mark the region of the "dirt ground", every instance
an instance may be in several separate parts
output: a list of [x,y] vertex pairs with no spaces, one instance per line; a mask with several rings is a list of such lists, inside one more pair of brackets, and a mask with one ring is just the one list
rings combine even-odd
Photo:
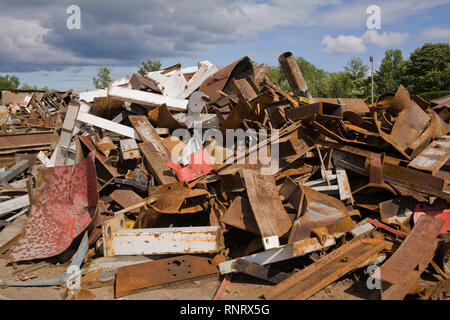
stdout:
[[[220,284],[220,278],[216,276],[181,283],[173,284],[169,286],[151,289],[125,296],[119,299],[138,300],[211,300]],[[243,274],[237,273],[232,276],[231,281],[221,299],[224,300],[262,300],[264,292],[268,290],[274,284]],[[314,295],[309,299],[316,300],[353,300],[370,299],[371,291],[360,285],[361,281],[357,282],[351,276],[342,279],[330,285]],[[66,289],[55,287],[12,287],[0,288],[0,300],[61,300]],[[34,271],[39,276],[34,280],[52,279],[60,277],[63,272],[67,269],[68,263],[64,264],[51,264]],[[113,285],[110,286],[88,290],[96,296],[92,300],[114,300],[114,296]],[[8,280],[13,278],[14,269],[12,265],[7,265],[7,261],[4,258],[0,260],[0,282]],[[17,266],[17,269],[22,269],[29,265],[22,264]]]

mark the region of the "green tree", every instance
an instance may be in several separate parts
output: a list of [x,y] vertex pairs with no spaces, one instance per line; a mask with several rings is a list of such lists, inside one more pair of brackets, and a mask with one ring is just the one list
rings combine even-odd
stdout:
[[21,90],[38,91],[49,91],[50,89],[46,86],[42,88],[38,88],[38,86],[37,85],[31,86],[27,84],[23,84],[20,88]]
[[330,77],[329,86],[328,97],[341,98],[349,98],[354,96],[354,81],[350,72],[344,71],[342,72],[335,72],[331,73]]
[[138,74],[142,76],[143,76],[147,73],[152,71],[156,71],[160,70],[161,64],[159,60],[152,61],[151,59],[146,60],[148,61],[144,61],[141,63],[141,67],[138,71]]
[[302,57],[298,57],[296,60],[302,73],[304,78],[313,97],[327,97],[329,92],[330,74],[327,72],[317,67]]
[[403,84],[409,91],[412,95],[433,91],[449,90],[450,56],[450,45],[447,43],[440,43],[436,44],[426,43],[422,47],[415,50],[406,61],[402,80]]
[[111,84],[112,80],[110,77],[110,70],[106,67],[102,67],[104,68],[100,68],[97,73],[97,77],[93,77],[93,83],[95,87],[95,88],[99,89],[108,87]]
[[267,74],[267,76],[270,80],[271,81],[279,85],[283,90],[288,92],[291,90],[289,84],[285,75],[281,67],[279,66],[272,66]]
[[4,76],[0,76],[0,91],[5,90],[14,90],[18,88],[20,84],[19,78],[17,76],[11,75],[8,75]]
[[385,56],[382,61],[379,69],[374,77],[374,82],[376,83],[378,90],[378,94],[386,92],[393,92],[395,93],[402,81],[403,70],[405,65],[405,61],[403,58],[401,50],[397,49],[390,49],[385,52]]
[[[344,69],[347,75],[338,75],[346,80],[345,84],[346,83],[349,87],[345,89],[347,93],[346,97],[358,98],[362,98],[366,96],[368,92],[367,83],[367,74],[369,67],[365,65],[362,59],[353,57],[347,64]],[[349,83],[347,80],[348,76],[351,80]],[[333,96],[336,97],[341,97],[339,96]]]

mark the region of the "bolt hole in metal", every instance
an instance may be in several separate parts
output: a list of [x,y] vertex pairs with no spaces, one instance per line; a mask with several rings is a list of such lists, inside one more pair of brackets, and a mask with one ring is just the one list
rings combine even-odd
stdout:
[[177,266],[180,266],[181,264],[181,262],[177,260],[173,260],[175,261],[171,262]]

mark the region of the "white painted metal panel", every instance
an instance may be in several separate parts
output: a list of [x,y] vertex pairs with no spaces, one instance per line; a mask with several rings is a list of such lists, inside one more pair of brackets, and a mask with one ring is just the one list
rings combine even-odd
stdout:
[[141,141],[141,139],[135,130],[131,127],[116,123],[112,121],[83,112],[79,112],[78,115],[77,120],[86,123],[102,128],[106,130],[120,134],[127,137],[136,139]]
[[118,87],[110,87],[108,90],[108,96],[112,98],[124,101],[129,101],[140,104],[146,106],[152,106],[156,107],[161,105],[166,104],[169,110],[182,111],[187,111],[188,100],[184,99],[178,99],[158,94],[137,90],[129,89]]

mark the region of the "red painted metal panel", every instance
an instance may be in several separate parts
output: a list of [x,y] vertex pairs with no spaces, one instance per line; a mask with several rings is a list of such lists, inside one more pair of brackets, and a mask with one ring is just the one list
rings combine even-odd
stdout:
[[91,152],[85,160],[75,166],[62,166],[50,168],[41,168],[37,180],[37,185],[35,198],[32,204],[24,237],[18,243],[11,253],[10,258],[11,262],[51,257],[60,254],[69,247],[75,237],[85,230],[93,219],[98,201],[98,196],[96,182],[96,174],[94,162],[94,152]]

